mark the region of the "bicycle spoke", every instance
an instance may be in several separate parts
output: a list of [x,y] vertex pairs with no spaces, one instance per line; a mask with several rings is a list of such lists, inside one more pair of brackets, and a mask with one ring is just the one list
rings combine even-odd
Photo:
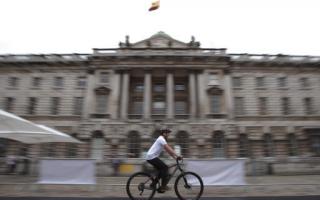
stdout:
[[152,198],[155,192],[155,188],[151,186],[153,180],[149,174],[143,173],[136,173],[130,177],[127,183],[127,192],[129,196],[132,200],[148,200]]
[[194,173],[190,172],[187,172],[183,174],[179,176],[178,175],[175,185],[175,190],[179,198],[185,200],[183,199],[190,200],[196,200],[200,198],[202,194],[203,190],[203,185],[202,181],[200,177]]

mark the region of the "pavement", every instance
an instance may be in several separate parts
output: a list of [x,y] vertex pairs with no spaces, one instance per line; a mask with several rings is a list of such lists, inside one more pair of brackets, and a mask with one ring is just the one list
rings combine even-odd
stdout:
[[[0,175],[0,197],[123,197],[127,197],[125,186],[128,177],[97,177],[97,183],[93,185],[57,184],[37,184],[37,177],[33,176],[9,175]],[[247,185],[209,186],[205,186],[204,190],[203,197],[241,197],[276,196],[307,196],[320,195],[320,175],[298,175],[296,176],[252,176],[246,177]],[[156,194],[156,197],[175,197],[174,189],[163,194]],[[173,188],[171,181],[168,185]]]

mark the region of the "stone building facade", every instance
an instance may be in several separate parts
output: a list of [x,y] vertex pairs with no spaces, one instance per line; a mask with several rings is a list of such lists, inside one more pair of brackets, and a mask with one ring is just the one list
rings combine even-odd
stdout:
[[[226,49],[211,49],[201,48],[199,43],[192,37],[190,42],[181,42],[160,31],[149,38],[132,44],[128,37],[115,49],[93,49],[93,54],[4,55],[0,55],[0,105],[2,109],[9,111],[40,124],[45,124],[67,133],[83,141],[83,144],[47,144],[27,146],[29,154],[34,157],[68,157],[95,158],[102,162],[113,157],[141,158],[157,134],[158,126],[169,126],[173,131],[170,137],[170,143],[187,158],[245,158],[266,163],[271,163],[281,171],[285,165],[285,171],[290,164],[295,163],[295,169],[302,171],[309,167],[306,163],[317,163],[316,171],[320,171],[318,159],[320,154],[320,57],[309,56],[235,54],[226,53]],[[1,156],[20,153],[20,148],[26,146],[17,142],[1,139]]]

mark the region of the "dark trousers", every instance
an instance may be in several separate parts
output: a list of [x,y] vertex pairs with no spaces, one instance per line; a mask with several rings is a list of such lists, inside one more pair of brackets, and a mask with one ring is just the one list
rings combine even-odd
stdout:
[[157,157],[158,158],[155,158],[151,160],[147,160],[147,162],[148,162],[156,168],[159,172],[159,177],[161,178],[162,182],[161,186],[166,186],[166,185],[168,182],[168,167],[162,160]]

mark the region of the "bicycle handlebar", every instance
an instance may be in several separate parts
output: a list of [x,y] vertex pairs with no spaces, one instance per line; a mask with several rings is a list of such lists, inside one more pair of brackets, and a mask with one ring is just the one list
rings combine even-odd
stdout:
[[183,171],[181,167],[181,165],[183,162],[183,158],[182,157],[178,157],[177,159],[176,157],[176,162],[178,167],[180,171]]

